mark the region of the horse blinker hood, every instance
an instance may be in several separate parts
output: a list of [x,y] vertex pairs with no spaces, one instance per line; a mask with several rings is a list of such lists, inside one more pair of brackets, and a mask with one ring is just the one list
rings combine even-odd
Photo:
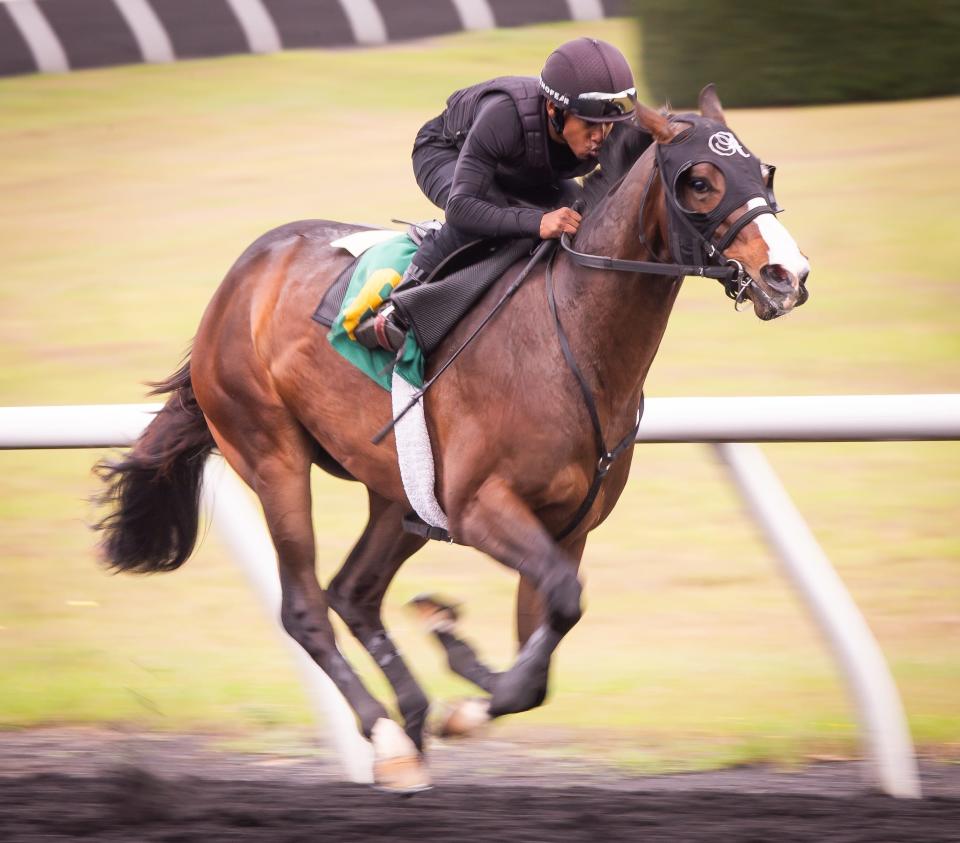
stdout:
[[[768,168],[768,175],[766,179],[759,159],[743,146],[733,132],[722,123],[694,114],[680,114],[670,120],[691,125],[669,143],[657,145],[656,160],[665,189],[670,249],[677,263],[703,264],[720,255],[747,224],[762,213],[776,214],[780,211],[772,192],[772,167]],[[710,163],[720,170],[725,180],[725,192],[717,206],[708,213],[700,213],[686,209],[679,203],[678,192],[681,177],[697,163]],[[747,211],[733,224],[719,243],[714,243],[713,237],[719,225],[736,209],[757,198],[763,202]]]

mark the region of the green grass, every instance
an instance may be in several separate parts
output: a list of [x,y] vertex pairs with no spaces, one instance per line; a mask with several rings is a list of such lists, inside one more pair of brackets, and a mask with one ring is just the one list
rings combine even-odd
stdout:
[[[269,227],[303,216],[369,221],[433,215],[410,173],[409,148],[414,133],[455,87],[506,71],[533,73],[554,44],[584,30],[631,48],[635,34],[624,21],[461,35],[381,50],[294,53],[0,80],[0,404],[141,402],[144,382],[174,370],[218,281],[245,245]],[[529,737],[643,769],[688,769],[762,759],[784,762],[856,753],[856,731],[843,689],[815,628],[786,586],[708,450],[695,444],[642,447],[619,508],[591,539],[584,562],[587,614],[558,653],[550,705],[497,726],[498,734]],[[717,284],[688,280],[648,383],[649,396],[958,391],[960,289],[951,270],[960,184],[953,139],[960,126],[960,98],[877,105],[730,112],[730,123],[754,151],[777,164],[782,218],[811,260],[811,303],[788,318],[767,324],[734,312]],[[110,576],[97,566],[90,532],[93,452],[5,452],[0,461],[0,725],[121,722],[154,729],[217,729],[280,746],[311,720],[286,649],[213,535],[177,574],[145,578]],[[931,753],[956,757],[960,742],[960,550],[955,524],[960,492],[960,448],[954,443],[784,444],[764,448],[863,611],[892,665],[917,743]],[[494,563],[466,549],[431,546],[407,564],[388,593],[388,622],[418,675],[437,699],[467,693],[401,608],[418,591],[436,590],[466,601],[465,631],[498,666],[510,659],[514,580]],[[328,580],[363,526],[364,494],[357,486],[315,477],[318,570]],[[349,641],[344,646],[378,694],[385,688],[365,656]]]

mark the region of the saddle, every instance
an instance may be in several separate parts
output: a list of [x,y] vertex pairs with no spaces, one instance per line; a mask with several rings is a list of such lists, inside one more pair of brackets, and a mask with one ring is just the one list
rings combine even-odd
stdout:
[[456,254],[439,268],[437,273],[425,283],[397,289],[389,298],[413,332],[418,344],[426,355],[432,353],[455,325],[459,322],[486,291],[515,263],[531,253],[537,242],[533,238],[479,241]]
[[[382,294],[392,302],[408,325],[418,351],[429,356],[486,291],[512,265],[530,253],[536,243],[534,239],[480,240],[452,255],[426,283],[390,289],[388,284]],[[313,315],[314,320],[330,328],[329,337],[333,347],[389,390],[388,379],[382,377],[392,358],[386,353],[364,349],[347,337],[339,324],[345,306],[377,267],[388,267],[401,275],[415,252],[422,232],[413,230],[371,247],[345,268],[325,294]],[[419,378],[403,376],[416,386],[422,385],[422,370]],[[362,365],[366,355],[372,355],[371,365]],[[382,375],[378,378],[372,372],[372,366]]]

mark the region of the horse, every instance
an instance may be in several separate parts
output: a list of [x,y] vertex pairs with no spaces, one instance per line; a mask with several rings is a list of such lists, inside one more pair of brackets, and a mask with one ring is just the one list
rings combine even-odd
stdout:
[[[523,284],[423,397],[435,464],[436,497],[448,519],[450,535],[518,573],[517,656],[508,670],[494,674],[452,633],[453,610],[427,598],[422,604],[449,654],[451,667],[474,682],[484,695],[461,708],[450,731],[468,732],[491,719],[532,709],[545,701],[552,653],[581,616],[580,565],[588,534],[608,517],[627,481],[645,378],[660,344],[684,275],[698,270],[670,263],[691,232],[677,238],[676,208],[684,226],[720,213],[714,233],[697,242],[737,278],[730,293],[762,319],[777,318],[805,301],[808,262],[778,218],[754,196],[726,210],[735,187],[729,162],[757,162],[729,130],[715,89],[710,84],[699,95],[699,115],[673,115],[638,104],[635,124],[653,140],[643,153],[602,175],[573,243],[532,269]],[[318,299],[351,259],[329,243],[361,227],[324,219],[286,224],[261,236],[237,260],[209,302],[183,367],[154,388],[168,400],[125,456],[99,464],[110,512],[99,524],[104,561],[119,571],[146,572],[175,570],[191,555],[196,541],[203,460],[215,447],[258,497],[278,556],[282,625],[333,681],[356,714],[360,731],[373,744],[375,785],[409,793],[431,786],[422,747],[429,703],[383,626],[380,604],[398,568],[427,541],[402,527],[409,509],[392,432],[378,446],[371,441],[392,415],[391,396],[334,352],[310,316]],[[370,517],[358,541],[325,589],[316,576],[310,481],[311,466],[367,487]],[[331,608],[369,652],[393,687],[403,725],[392,719],[339,652],[329,617]],[[521,271],[518,263],[493,285],[430,358],[426,375],[463,343]],[[664,156],[680,154],[691,127],[698,120],[710,121],[713,156],[696,157],[668,175]],[[591,253],[618,257],[616,271],[601,259],[577,262]],[[607,441],[622,442],[617,450],[597,454]]]

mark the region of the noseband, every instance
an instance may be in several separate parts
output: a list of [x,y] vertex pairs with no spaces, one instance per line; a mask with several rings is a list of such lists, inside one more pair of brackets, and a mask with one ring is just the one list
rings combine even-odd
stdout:
[[[781,211],[774,196],[772,182],[774,167],[768,167],[768,175],[765,179],[759,160],[746,149],[725,125],[699,115],[685,114],[672,116],[670,120],[691,125],[667,144],[657,143],[655,149],[656,161],[643,195],[639,216],[639,231],[643,232],[643,217],[650,186],[659,171],[666,199],[668,238],[671,254],[677,262],[637,261],[583,253],[574,249],[567,234],[561,235],[561,246],[577,264],[590,268],[678,277],[696,276],[716,279],[723,284],[726,295],[734,300],[738,310],[750,286],[763,293],[738,260],[727,257],[724,252],[744,227],[763,213],[775,214]],[[682,207],[677,196],[680,178],[697,163],[710,163],[719,169],[725,178],[726,190],[719,204],[708,213],[692,212]],[[765,203],[746,211],[730,227],[718,243],[713,241],[716,230],[733,211],[755,198],[761,198]]]

